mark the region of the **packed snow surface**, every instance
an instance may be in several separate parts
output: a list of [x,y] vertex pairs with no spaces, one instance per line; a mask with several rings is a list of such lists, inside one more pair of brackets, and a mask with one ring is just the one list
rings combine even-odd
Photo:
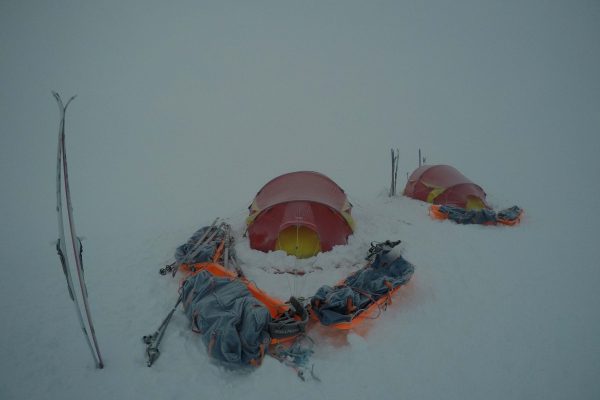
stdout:
[[[598,225],[600,122],[600,4],[596,2],[338,2],[185,2],[26,2],[7,0],[0,3],[0,158],[2,194],[0,309],[0,399],[321,399],[600,399],[600,282]],[[310,332],[317,345],[311,362],[320,381],[301,382],[292,370],[270,357],[249,374],[230,371],[210,362],[203,344],[178,309],[161,345],[161,357],[148,369],[141,337],[154,331],[177,299],[178,280],[158,275],[159,268],[172,261],[175,248],[214,217],[226,218],[236,232],[238,256],[248,277],[267,292],[282,299],[312,295],[320,285],[334,283],[360,267],[371,241],[403,240],[399,251],[417,268],[411,281],[395,295],[392,305],[364,331],[334,338],[324,330]],[[348,244],[306,260],[296,260],[280,252],[262,253],[252,250],[243,234],[247,208],[258,189],[274,176],[297,170],[314,170],[328,175],[349,194],[357,227]],[[391,147],[400,149],[398,187],[416,167],[419,147],[430,164],[450,164],[484,188],[496,209],[518,204],[526,213],[517,227],[462,226],[429,218],[427,204],[400,196],[388,198]],[[67,150],[77,232],[84,237],[84,263],[92,313],[106,368],[97,371],[81,333],[56,252],[55,170],[58,112],[50,91],[77,95],[67,114]],[[305,276],[273,273],[277,269],[303,269]]]

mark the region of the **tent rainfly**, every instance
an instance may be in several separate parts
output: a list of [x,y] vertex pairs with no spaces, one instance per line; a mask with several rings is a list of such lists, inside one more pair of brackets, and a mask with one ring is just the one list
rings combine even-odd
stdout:
[[435,204],[447,205],[451,205],[467,209],[489,209],[490,207],[486,201],[486,193],[481,187],[470,180],[452,166],[446,165],[423,165],[415,170],[409,178],[404,190],[404,195],[413,198]]
[[334,246],[347,244],[348,236],[353,233],[354,223],[351,213],[352,206],[349,202],[345,193],[334,181],[321,173],[306,171],[301,171],[284,174],[273,179],[260,189],[249,208],[250,214],[247,220],[250,247],[264,252],[281,250],[298,258],[305,258],[313,256],[320,252],[330,251]]

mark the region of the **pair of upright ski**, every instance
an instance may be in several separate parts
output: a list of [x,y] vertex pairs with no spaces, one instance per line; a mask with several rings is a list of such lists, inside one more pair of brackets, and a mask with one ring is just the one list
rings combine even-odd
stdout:
[[[60,123],[58,140],[56,185],[57,201],[58,227],[59,238],[57,242],[56,247],[67,283],[70,298],[73,302],[81,328],[97,368],[104,368],[104,363],[99,348],[89,306],[87,289],[84,279],[82,256],[83,249],[80,238],[76,235],[73,214],[73,210],[69,187],[65,139],[65,116],[67,108],[75,96],[71,97],[65,104],[58,93],[52,92],[60,110]],[[65,217],[63,211],[63,197],[65,198],[67,210],[66,220],[68,224],[69,232],[68,239],[65,230]],[[68,251],[72,251],[74,262],[75,260],[74,274],[69,261]],[[78,286],[74,285],[73,274],[77,276]]]

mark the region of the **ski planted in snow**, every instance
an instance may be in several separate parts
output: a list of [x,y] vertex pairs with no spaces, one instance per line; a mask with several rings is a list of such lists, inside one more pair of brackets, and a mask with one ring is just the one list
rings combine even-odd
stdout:
[[394,197],[396,196],[397,188],[397,176],[398,168],[399,150],[397,149],[391,149],[391,163],[392,167],[391,172],[391,182],[389,194],[389,197]]
[[[74,304],[80,325],[97,367],[102,369],[104,365],[100,352],[91,316],[88,299],[87,288],[84,280],[82,254],[83,250],[80,238],[76,236],[73,214],[73,210],[68,179],[67,162],[65,144],[65,116],[67,108],[75,96],[71,97],[65,104],[58,93],[52,92],[60,110],[60,120],[57,157],[57,199],[58,231],[59,237],[56,247],[66,279],[70,297]],[[73,275],[67,254],[68,254],[67,246],[72,248],[76,271],[79,284],[77,289],[73,282]],[[68,242],[65,233],[63,206],[63,194],[66,200],[67,212],[67,219],[69,227],[69,237]],[[79,300],[79,296],[83,304],[83,310]]]

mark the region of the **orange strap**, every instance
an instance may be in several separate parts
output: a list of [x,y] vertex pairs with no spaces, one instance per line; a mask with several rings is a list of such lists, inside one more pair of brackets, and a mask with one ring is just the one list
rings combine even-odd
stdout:
[[259,348],[260,350],[259,357],[256,359],[254,359],[250,360],[250,364],[255,367],[256,367],[260,366],[264,357],[265,353],[263,344],[260,344]]
[[209,356],[212,356],[212,351],[214,347],[216,341],[215,337],[215,333],[213,332],[211,336],[210,342],[209,342],[207,351]]

